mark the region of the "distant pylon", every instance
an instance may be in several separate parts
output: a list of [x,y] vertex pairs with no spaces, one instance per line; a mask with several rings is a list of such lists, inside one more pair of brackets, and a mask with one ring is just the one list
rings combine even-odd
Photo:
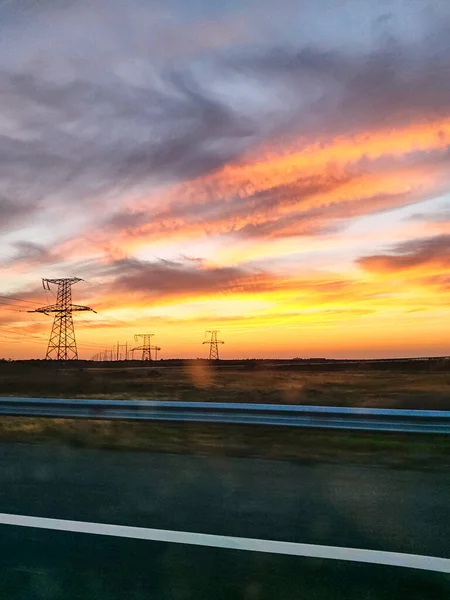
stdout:
[[210,339],[203,342],[203,344],[209,344],[210,347],[209,352],[209,360],[219,360],[219,351],[218,344],[223,344],[225,342],[217,339],[218,330],[212,330],[204,332],[210,335]]
[[142,337],[142,345],[137,347],[133,348],[133,350],[142,350],[142,356],[141,361],[152,361],[152,356],[151,352],[152,348],[151,343],[151,338],[155,335],[151,333],[149,334],[138,334],[134,336],[136,342],[139,342]]
[[[116,354],[116,359],[117,361],[124,360],[128,360],[129,351],[128,348],[128,342],[124,343],[126,344],[120,344],[118,341],[117,345]],[[124,349],[124,352],[122,352],[122,349]]]
[[155,357],[154,360],[158,360],[158,352],[159,350],[160,352],[161,348],[155,345],[156,346],[151,346],[151,348],[149,348],[155,352],[154,357]]
[[45,306],[29,312],[37,312],[46,314],[55,313],[53,325],[49,340],[46,356],[45,359],[64,360],[78,360],[78,355],[72,313],[76,311],[89,311],[96,312],[90,307],[72,304],[71,286],[83,280],[79,278],[74,277],[72,278],[42,279],[42,283],[45,290],[50,290],[50,284],[58,285],[56,304]]

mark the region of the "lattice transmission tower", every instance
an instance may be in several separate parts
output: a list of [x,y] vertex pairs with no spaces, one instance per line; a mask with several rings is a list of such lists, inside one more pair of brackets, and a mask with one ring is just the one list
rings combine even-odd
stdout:
[[151,338],[155,335],[151,333],[149,334],[138,334],[134,336],[136,342],[140,342],[142,338],[142,345],[137,347],[133,348],[133,350],[142,350],[142,356],[141,361],[152,361],[152,353]]
[[205,331],[205,335],[210,334],[210,339],[203,342],[203,344],[209,344],[210,347],[209,352],[209,360],[219,360],[219,344],[224,344],[224,341],[217,339],[218,330]]
[[158,352],[159,350],[160,352],[161,348],[155,345],[156,346],[151,346],[151,350],[154,351],[154,360],[158,360]]
[[126,344],[120,344],[118,341],[116,349],[116,360],[119,361],[124,360],[128,360],[129,356],[128,342],[124,343]]
[[50,291],[50,284],[58,285],[56,303],[51,305],[41,307],[29,312],[37,312],[45,314],[55,313],[53,325],[50,336],[46,355],[45,359],[56,360],[77,360],[78,356],[72,312],[81,311],[89,311],[96,312],[91,307],[72,304],[72,298],[71,287],[83,279],[75,277],[71,278],[41,279],[44,289]]

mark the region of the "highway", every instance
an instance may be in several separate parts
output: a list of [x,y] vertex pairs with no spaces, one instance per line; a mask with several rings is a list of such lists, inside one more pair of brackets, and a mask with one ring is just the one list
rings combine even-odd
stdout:
[[[446,472],[425,472],[336,465],[307,465],[263,460],[72,449],[65,447],[0,444],[0,513],[212,535],[415,554],[450,559],[450,474]],[[449,598],[450,584],[449,575],[400,568],[219,548],[194,546],[4,525],[0,525],[0,598],[77,598],[103,600],[131,598],[248,598],[252,599],[343,598]]]
[[160,401],[105,400],[0,397],[0,415],[64,418],[110,419],[127,420],[229,423],[335,429],[405,432],[444,434],[450,434],[450,411],[424,410],[375,409],[344,407],[271,404]]

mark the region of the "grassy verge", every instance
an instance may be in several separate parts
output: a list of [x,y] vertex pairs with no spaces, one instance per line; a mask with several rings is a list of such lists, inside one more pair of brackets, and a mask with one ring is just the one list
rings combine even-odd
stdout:
[[151,423],[139,423],[129,422],[8,417],[0,420],[0,443],[40,443],[63,444],[75,447],[103,448],[118,450],[202,454],[209,454],[217,456],[241,456],[305,462],[340,462],[409,468],[446,468],[450,466],[450,436],[361,432],[324,431],[295,428],[239,425]]

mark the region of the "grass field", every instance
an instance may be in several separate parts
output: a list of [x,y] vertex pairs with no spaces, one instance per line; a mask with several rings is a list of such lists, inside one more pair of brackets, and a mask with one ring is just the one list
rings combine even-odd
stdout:
[[45,363],[32,363],[24,364],[6,363],[0,364],[0,396],[45,396],[52,397],[140,399],[194,401],[255,402],[320,405],[438,409],[450,409],[450,367],[426,372],[414,372],[414,364],[410,370],[379,370],[370,368],[336,371],[294,369],[282,366],[255,365],[252,369],[232,366],[214,367],[205,362],[192,361],[180,366],[161,366],[157,363],[149,367],[113,366],[104,367],[100,366],[56,368]]
[[[228,367],[211,367],[206,363],[192,362],[184,366],[164,367],[158,365],[142,367],[121,366],[104,368],[98,365],[80,368],[49,368],[41,363],[25,365],[6,363],[0,366],[0,395],[95,398],[140,399],[195,401],[234,401],[347,406],[437,409],[450,410],[450,373],[446,369],[430,372],[413,372],[360,369],[335,372],[295,370],[273,366],[248,369]],[[450,441],[447,436],[318,431],[278,427],[195,424],[135,423],[125,422],[22,418],[9,417],[0,420],[0,442],[60,443],[81,446],[147,451],[202,453],[230,456],[249,456],[304,461],[345,461],[421,467],[450,465]]]

